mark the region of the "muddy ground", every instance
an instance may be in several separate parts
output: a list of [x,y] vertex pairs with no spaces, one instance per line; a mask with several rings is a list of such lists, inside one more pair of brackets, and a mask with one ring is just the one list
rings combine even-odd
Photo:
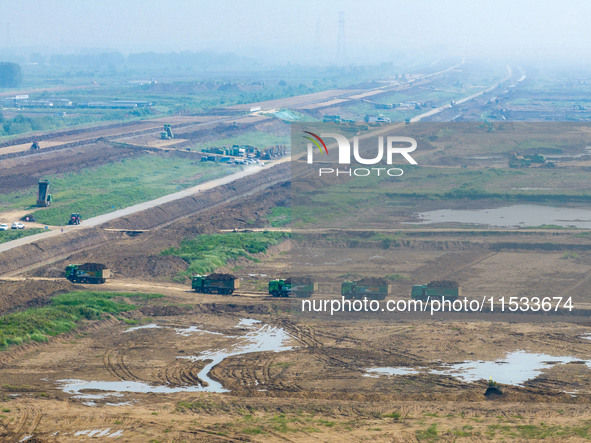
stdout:
[[[417,441],[530,440],[544,437],[550,441],[581,441],[591,436],[591,345],[586,335],[591,333],[591,321],[550,317],[546,321],[508,316],[428,318],[401,315],[383,318],[350,317],[338,320],[297,314],[302,300],[265,297],[266,281],[291,273],[291,251],[297,248],[308,256],[307,273],[322,283],[314,299],[335,296],[343,278],[342,261],[354,261],[358,275],[400,275],[392,282],[391,300],[407,299],[411,285],[436,278],[460,280],[466,297],[549,294],[572,296],[577,304],[584,305],[589,291],[589,252],[565,259],[562,252],[519,248],[519,244],[538,243],[550,239],[555,243],[586,244],[587,240],[570,231],[529,234],[522,239],[513,231],[495,237],[495,241],[507,240],[516,247],[495,251],[488,236],[459,241],[453,229],[409,235],[397,244],[335,242],[333,233],[312,232],[307,242],[286,241],[253,260],[239,260],[222,269],[240,276],[244,281],[238,296],[203,295],[192,292],[187,283],[171,283],[171,276],[187,264],[158,253],[188,236],[225,230],[262,228],[268,208],[289,203],[289,186],[284,184],[221,207],[176,221],[168,226],[131,236],[122,234],[103,245],[29,272],[29,278],[44,279],[1,283],[39,294],[28,303],[43,303],[39,288],[60,290],[86,286],[65,284],[61,278],[65,261],[108,261],[115,277],[104,285],[85,288],[126,292],[157,292],[166,297],[143,302],[139,309],[125,315],[92,323],[45,343],[27,344],[0,354],[1,435],[10,442],[31,436],[39,441],[121,440],[126,441]],[[503,396],[485,397],[488,374],[471,382],[440,370],[460,362],[501,360],[518,350],[549,355],[547,365],[521,384],[500,384]],[[262,328],[274,328],[275,337],[287,334],[281,344],[292,349],[246,353],[225,358],[205,375],[228,392],[207,392],[213,384],[201,374],[209,360],[191,360],[220,349],[234,350]],[[67,380],[86,382],[129,382],[127,387],[76,390],[67,386]],[[374,374],[368,370],[381,367],[414,369],[416,373],[389,376]],[[128,392],[145,382],[154,389],[175,389],[181,392]],[[261,322],[249,325],[244,318]]]
[[[173,277],[188,266],[181,260],[160,253],[188,237],[227,230],[264,228],[270,208],[289,205],[291,188],[285,181],[260,191],[256,182],[242,196],[239,182],[208,195],[227,204],[208,209],[189,205],[160,208],[111,222],[108,227],[119,231],[88,230],[98,241],[90,246],[73,234],[71,245],[62,241],[59,257],[46,259],[47,251],[58,250],[56,244],[36,244],[19,250],[43,255],[45,263],[12,279],[0,280],[0,313],[43,305],[56,294],[75,289],[160,293],[164,298],[141,301],[135,311],[90,322],[44,343],[32,342],[0,352],[0,439],[7,441],[396,441],[526,441],[544,438],[550,441],[582,441],[591,438],[591,322],[588,314],[591,256],[588,237],[570,229],[522,233],[509,229],[493,236],[473,232],[467,238],[451,228],[411,230],[391,244],[368,240],[370,233],[356,232],[356,242],[348,241],[352,233],[311,231],[304,240],[284,242],[252,260],[236,260],[220,270],[241,276],[242,286],[237,296],[200,295],[190,290],[188,281],[174,284]],[[503,315],[464,316],[386,315],[381,317],[301,315],[301,299],[281,299],[266,297],[268,279],[293,274],[293,251],[307,258],[297,270],[319,281],[319,291],[311,300],[338,297],[341,280],[363,276],[391,276],[391,294],[387,300],[408,300],[411,285],[437,279],[459,280],[467,298],[555,296],[570,297],[584,312],[575,319],[553,314],[545,318]],[[485,396],[489,377],[500,378],[501,364],[469,381],[448,368],[464,363],[492,362],[520,352],[545,355],[541,367],[521,383],[498,383],[502,395]],[[68,262],[103,261],[113,272],[113,278],[104,285],[73,285],[63,279],[63,269]],[[380,368],[404,369],[400,375],[371,372]],[[221,349],[231,354],[206,370]],[[255,340],[256,352],[237,352]],[[555,251],[535,246],[549,243],[559,246]]]
[[[589,431],[591,388],[591,370],[580,362],[591,358],[588,341],[580,337],[591,331],[589,326],[563,324],[514,324],[503,322],[383,322],[369,321],[329,322],[291,317],[282,312],[294,303],[290,300],[270,300],[262,296],[238,297],[194,294],[182,285],[153,285],[132,281],[108,284],[108,290],[152,290],[165,293],[166,298],[150,301],[120,319],[112,318],[93,323],[43,344],[29,344],[4,353],[0,358],[2,419],[0,433],[7,441],[17,441],[30,435],[39,441],[78,441],[112,437],[122,441],[277,441],[412,441],[441,438],[446,441],[493,439],[524,439],[538,435],[562,436],[575,442]],[[368,376],[368,367],[433,367],[470,359],[492,360],[516,349],[577,357],[572,363],[555,366],[522,386],[502,386],[503,397],[485,399],[486,381],[465,382],[451,376],[425,373],[402,376]],[[193,392],[159,393],[124,392],[145,381],[154,389],[208,389],[200,373],[209,359],[193,361],[187,358],[217,349],[231,349],[255,331],[272,326],[288,334],[284,344],[292,349],[242,354],[222,360],[208,375],[230,392]],[[127,382],[127,387],[73,390],[70,381]],[[244,319],[260,321],[250,325]]]

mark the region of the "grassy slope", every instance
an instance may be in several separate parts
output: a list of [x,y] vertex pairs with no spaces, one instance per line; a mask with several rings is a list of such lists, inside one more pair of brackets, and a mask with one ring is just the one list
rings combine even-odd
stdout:
[[[44,177],[50,179],[53,202],[51,207],[33,212],[37,221],[49,225],[61,225],[66,223],[72,212],[80,212],[85,219],[160,197],[197,184],[223,176],[236,169],[212,163],[202,163],[182,158],[164,158],[152,155],[147,155],[137,158],[124,160],[120,162],[87,169],[74,173]],[[26,191],[2,196],[0,207],[34,209],[35,187]]]
[[0,317],[0,351],[12,345],[18,345],[32,340],[40,342],[47,341],[49,337],[71,331],[85,320],[99,320],[109,314],[113,315],[135,309],[135,305],[129,303],[128,299],[143,299],[158,298],[163,296],[156,294],[126,293],[118,293],[82,291],[57,295],[52,298],[49,306],[28,309],[24,311],[4,315]]
[[33,229],[17,230],[0,231],[0,243],[11,241],[19,238],[28,236],[36,234],[44,231],[44,229],[36,228],[31,228]]
[[163,255],[172,255],[180,257],[189,263],[188,270],[182,273],[177,277],[184,280],[184,277],[196,274],[207,274],[227,264],[229,260],[241,257],[251,258],[253,254],[265,252],[269,246],[275,245],[290,235],[284,232],[253,232],[251,233],[229,233],[204,235],[191,239],[183,240],[178,248],[171,248],[162,252]]

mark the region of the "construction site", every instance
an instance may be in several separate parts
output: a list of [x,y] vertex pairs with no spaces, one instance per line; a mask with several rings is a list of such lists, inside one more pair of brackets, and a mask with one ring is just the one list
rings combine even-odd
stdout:
[[591,197],[588,178],[591,167],[591,127],[586,85],[581,73],[441,55],[365,66],[344,62],[344,16],[340,12],[336,32],[340,58],[337,64],[268,66],[230,55],[191,52],[52,56],[47,63],[23,63],[31,83],[1,90],[0,179],[0,441],[13,442],[119,441],[124,442],[277,442],[588,441],[591,437]]

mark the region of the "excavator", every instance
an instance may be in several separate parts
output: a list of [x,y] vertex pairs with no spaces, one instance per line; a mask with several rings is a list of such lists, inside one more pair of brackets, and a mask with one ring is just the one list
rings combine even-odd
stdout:
[[161,133],[161,139],[164,140],[173,139],[174,137],[174,135],[172,131],[171,126],[170,124],[166,124],[164,125],[164,129]]

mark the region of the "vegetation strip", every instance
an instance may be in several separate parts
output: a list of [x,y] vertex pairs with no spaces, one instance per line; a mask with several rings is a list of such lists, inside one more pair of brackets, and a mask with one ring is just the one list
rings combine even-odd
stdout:
[[277,244],[289,237],[289,233],[281,232],[263,231],[265,232],[239,233],[230,233],[203,235],[190,239],[183,240],[178,248],[170,248],[162,252],[163,255],[171,255],[180,257],[189,264],[188,269],[178,275],[177,279],[184,280],[185,277],[197,274],[206,274],[226,265],[229,260],[243,257],[251,260],[254,254],[266,252],[267,248]]
[[[73,212],[80,212],[84,219],[121,209],[142,202],[152,200],[177,191],[226,175],[229,171],[228,167],[210,163],[203,163],[175,157],[164,157],[153,155],[146,155],[141,157],[123,160],[119,162],[86,169],[73,173],[44,177],[49,179],[53,203],[51,207],[33,211],[37,222],[49,225],[65,225]],[[36,196],[36,187],[21,192],[8,194],[1,197],[2,202],[13,202],[7,207],[33,209]]]
[[28,309],[24,311],[4,315],[0,317],[0,350],[4,350],[13,345],[19,345],[30,341],[45,342],[52,336],[68,332],[74,329],[85,320],[98,320],[105,318],[105,314],[116,314],[133,310],[138,308],[124,299],[143,300],[164,297],[158,294],[101,292],[85,291],[76,291],[58,295],[52,298],[48,306]]

